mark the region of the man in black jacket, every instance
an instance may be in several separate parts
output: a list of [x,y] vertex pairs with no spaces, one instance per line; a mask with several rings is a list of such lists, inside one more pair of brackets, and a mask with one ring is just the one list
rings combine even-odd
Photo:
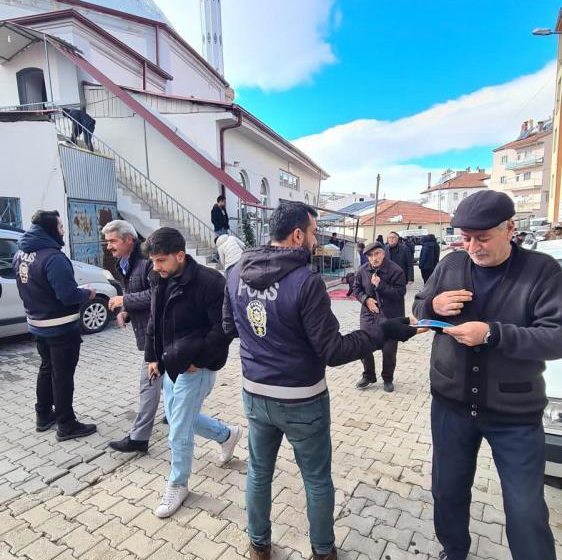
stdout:
[[433,233],[423,237],[422,242],[422,246],[419,259],[419,266],[424,283],[425,284],[435,269],[439,261],[440,253],[440,248]]
[[[404,317],[405,311],[406,279],[402,268],[390,260],[385,255],[385,247],[376,241],[367,246],[365,250],[368,262],[361,266],[356,273],[354,285],[354,295],[361,304],[360,326],[363,331],[373,334],[380,328],[380,324],[386,319],[391,318]],[[384,383],[384,391],[393,392],[395,388],[393,383],[398,344],[397,340],[386,340],[382,348],[383,362],[381,375]],[[364,369],[361,379],[357,382],[356,387],[364,390],[370,384],[376,382],[375,366],[373,353],[371,352],[362,358]]]
[[408,248],[402,243],[400,243],[400,238],[396,232],[390,232],[387,237],[386,253],[388,258],[399,266],[401,267],[408,282],[414,282],[413,260],[413,256]]
[[562,358],[562,271],[560,265],[547,255],[519,248],[512,243],[514,206],[508,195],[494,191],[481,191],[462,200],[450,224],[461,229],[465,251],[452,252],[441,261],[413,304],[416,318],[445,320],[455,325],[434,336],[430,372],[432,399],[433,474],[434,520],[437,536],[444,548],[440,557],[449,560],[465,560],[471,545],[469,530],[471,492],[479,448],[484,437],[490,445],[502,486],[508,540],[513,560],[556,560],[553,536],[548,521],[548,510],[544,500],[545,439],[542,421],[543,410],[547,402],[543,375],[546,360]]
[[224,464],[232,458],[235,446],[241,436],[241,427],[230,426],[200,413],[203,402],[214,386],[216,374],[225,364],[231,339],[222,330],[222,308],[225,280],[219,272],[199,264],[185,252],[185,240],[179,231],[165,227],[152,233],[145,242],[145,252],[153,263],[153,270],[161,276],[152,286],[151,301],[151,313],[146,336],[145,359],[148,363],[148,373],[152,381],[163,375],[165,410],[169,425],[169,440],[171,451],[171,471],[162,500],[154,513],[159,517],[169,517],[180,507],[188,492],[187,484],[191,471],[195,434],[218,442],[221,446],[221,459]]
[[78,422],[73,410],[74,376],[79,357],[82,340],[78,324],[81,304],[96,296],[95,290],[77,288],[72,263],[62,251],[64,244],[64,227],[58,211],[37,210],[32,217],[32,226],[23,235],[18,243],[18,251],[12,260],[19,294],[24,303],[29,331],[36,337],[37,349],[41,359],[36,388],[36,430],[42,432],[57,424],[56,440],[61,441],[91,435],[97,430],[95,425]]
[[[116,259],[116,274],[123,288],[124,295],[110,298],[109,306],[112,311],[120,310],[117,316],[117,323],[123,327],[130,322],[134,331],[138,350],[144,351],[146,330],[150,315],[150,277],[152,266],[151,261],[142,255],[137,233],[131,224],[122,220],[114,220],[105,225],[102,230],[108,249]],[[128,435],[124,439],[110,442],[109,447],[120,452],[146,452],[151,434],[160,398],[162,379],[158,377],[153,383],[149,382],[146,363],[143,358],[140,370],[139,409]]]
[[326,365],[335,366],[356,360],[382,346],[386,337],[405,340],[416,333],[407,319],[390,320],[370,332],[359,331],[343,336],[339,333],[339,324],[330,307],[330,300],[321,276],[311,272],[309,265],[311,252],[316,242],[316,211],[305,203],[281,203],[270,218],[271,245],[246,250],[229,275],[223,310],[223,327],[229,337],[239,336],[243,376],[243,401],[249,424],[249,460],[246,496],[251,560],[269,560],[271,553],[271,485],[277,454],[284,434],[292,447],[304,480],[311,541],[314,560],[336,560],[337,554],[334,545],[334,490],[331,473],[330,405],[325,375]]
[[218,237],[221,235],[229,234],[230,229],[229,224],[229,219],[228,214],[226,208],[226,198],[223,194],[217,197],[217,202],[213,207],[211,213],[211,220],[213,224],[216,237]]

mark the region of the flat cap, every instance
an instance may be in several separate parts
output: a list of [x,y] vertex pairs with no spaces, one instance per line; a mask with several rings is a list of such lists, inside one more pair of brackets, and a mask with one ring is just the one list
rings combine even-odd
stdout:
[[451,226],[464,229],[477,230],[488,230],[513,217],[515,213],[515,209],[513,201],[507,194],[492,190],[481,190],[462,200],[457,208],[451,221]]
[[385,249],[384,245],[379,242],[372,242],[367,245],[364,250],[364,254],[366,255],[370,252],[377,249]]

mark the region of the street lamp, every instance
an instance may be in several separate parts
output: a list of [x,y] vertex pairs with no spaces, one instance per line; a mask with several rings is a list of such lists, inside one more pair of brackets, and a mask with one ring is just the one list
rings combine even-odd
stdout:
[[549,28],[537,28],[533,29],[532,34],[538,36],[547,36],[557,34],[562,34],[562,32],[554,31]]
[[[549,203],[549,207],[552,203],[552,219],[553,223],[558,222],[559,218],[560,202],[560,185],[562,166],[562,150],[559,143],[562,139],[562,131],[559,122],[559,126],[554,127],[557,132],[557,136],[554,140],[556,147],[556,175],[554,183],[554,190],[550,185],[550,192],[553,193],[553,199]],[[532,35],[539,36],[562,35],[562,31],[553,30],[549,28],[536,28],[532,30]],[[557,86],[556,103],[558,103],[560,92],[559,93],[560,86]],[[556,27],[560,28],[560,17],[562,17],[562,12],[561,10]],[[560,73],[560,58],[558,61],[557,75]],[[553,119],[556,118],[557,109],[556,105],[554,109]],[[559,40],[559,55],[560,53],[560,38]],[[551,215],[549,208],[549,219]]]

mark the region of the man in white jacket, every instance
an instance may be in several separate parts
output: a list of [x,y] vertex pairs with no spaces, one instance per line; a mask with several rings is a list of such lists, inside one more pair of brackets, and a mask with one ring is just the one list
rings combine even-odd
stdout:
[[245,245],[240,239],[233,235],[224,234],[218,237],[216,241],[216,246],[220,261],[227,275],[230,268],[238,262],[242,255]]

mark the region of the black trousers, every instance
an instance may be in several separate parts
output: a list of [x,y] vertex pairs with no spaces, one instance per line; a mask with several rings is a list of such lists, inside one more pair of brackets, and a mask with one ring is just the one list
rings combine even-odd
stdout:
[[[396,365],[396,360],[398,345],[398,341],[392,340],[386,340],[382,349],[383,360],[382,373],[381,375],[384,382],[392,382]],[[364,367],[364,375],[365,377],[372,380],[376,379],[375,366],[373,353],[361,359]]]
[[427,269],[424,268],[420,269],[424,284],[427,283],[427,282],[429,278],[432,274],[434,270],[435,269]]
[[62,336],[52,337],[44,337],[38,336],[36,340],[38,353],[42,359],[37,378],[36,393],[37,401],[35,407],[37,415],[41,418],[49,418],[54,405],[57,424],[63,426],[70,424],[75,420],[75,415],[73,410],[74,374],[79,359],[81,339],[80,332],[76,330]]
[[471,538],[469,533],[471,493],[476,470],[478,454],[482,440],[486,439],[490,446],[501,484],[508,542],[513,560],[556,560],[554,539],[549,523],[549,513],[544,497],[545,439],[543,424],[517,425],[485,422],[469,415],[467,411],[452,409],[437,398],[432,398],[431,419],[433,447],[432,490],[434,501],[434,521],[436,534],[450,560],[466,560],[471,544]]

